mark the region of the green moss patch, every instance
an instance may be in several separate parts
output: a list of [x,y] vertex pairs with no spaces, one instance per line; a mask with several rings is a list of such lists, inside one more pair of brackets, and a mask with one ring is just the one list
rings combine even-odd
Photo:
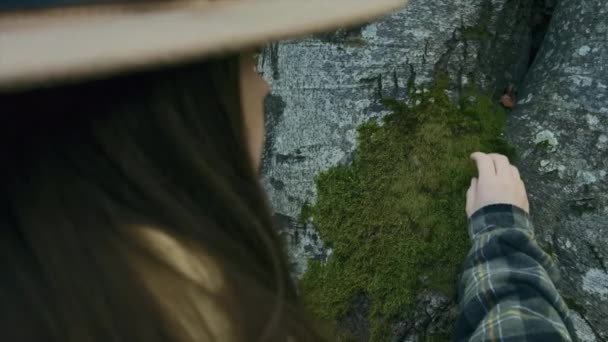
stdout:
[[582,315],[584,315],[588,312],[586,312],[586,308],[575,299],[571,297],[567,296],[563,296],[563,298],[569,308],[570,309],[575,311]]
[[[392,325],[410,311],[416,296],[421,290],[432,289],[453,297],[456,291],[458,272],[470,246],[466,229],[465,196],[471,177],[477,173],[468,156],[474,151],[497,152],[506,154],[513,158],[513,150],[499,137],[506,120],[505,113],[488,97],[471,90],[466,92],[459,104],[454,104],[446,94],[447,83],[443,77],[427,92],[413,97],[411,101],[418,104],[412,107],[387,98],[385,104],[395,112],[384,119],[382,124],[372,121],[358,128],[358,149],[352,165],[335,167],[319,175],[317,179],[318,195],[317,204],[303,210],[303,219],[313,220],[323,240],[334,250],[327,263],[310,260],[308,270],[300,284],[306,305],[317,317],[335,323],[347,314],[355,297],[364,294],[370,301],[368,318],[370,339],[374,341],[386,341],[391,334]],[[340,332],[340,336],[347,336],[349,332]]]

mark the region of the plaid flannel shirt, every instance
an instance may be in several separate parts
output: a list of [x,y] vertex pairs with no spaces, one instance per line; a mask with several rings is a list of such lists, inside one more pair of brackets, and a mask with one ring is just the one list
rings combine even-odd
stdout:
[[473,214],[469,222],[469,234],[474,244],[467,258],[459,289],[459,316],[456,327],[456,341],[576,341],[569,309],[553,284],[559,279],[558,270],[551,257],[540,248],[535,240],[533,227],[526,212],[515,206],[504,204],[497,204],[484,207]]

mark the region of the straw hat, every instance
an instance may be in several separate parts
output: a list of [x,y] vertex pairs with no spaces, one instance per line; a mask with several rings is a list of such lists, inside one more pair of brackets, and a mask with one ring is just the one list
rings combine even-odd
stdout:
[[[272,41],[325,31],[369,21],[405,5],[406,0],[161,0],[10,0],[0,3],[0,91],[9,92],[85,79],[108,77],[125,71],[168,65],[259,46]],[[31,8],[22,8],[28,4]]]

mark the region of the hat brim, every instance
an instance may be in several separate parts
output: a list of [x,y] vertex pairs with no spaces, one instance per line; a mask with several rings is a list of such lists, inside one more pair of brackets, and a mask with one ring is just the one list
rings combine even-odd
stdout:
[[93,78],[109,77],[122,72],[179,63],[201,58],[229,53],[279,40],[325,31],[369,21],[405,5],[408,0],[257,0],[253,1],[180,1],[156,8],[147,7],[142,11],[128,10],[124,7],[111,8],[59,10],[46,13],[18,15],[0,17],[0,91],[16,91],[36,87]]

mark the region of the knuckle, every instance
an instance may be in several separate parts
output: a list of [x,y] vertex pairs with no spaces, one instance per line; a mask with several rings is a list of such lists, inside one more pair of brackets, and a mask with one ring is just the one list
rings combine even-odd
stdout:
[[503,160],[502,161],[507,163],[508,164],[509,164],[509,160],[508,157],[504,156],[505,155],[498,154],[497,157],[499,160]]

